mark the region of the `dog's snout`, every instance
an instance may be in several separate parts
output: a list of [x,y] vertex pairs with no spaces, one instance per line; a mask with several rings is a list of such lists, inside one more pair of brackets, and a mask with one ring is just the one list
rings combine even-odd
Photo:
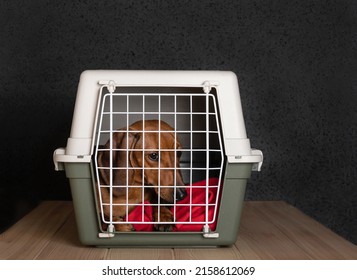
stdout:
[[185,188],[177,188],[176,191],[176,201],[178,201],[182,200],[187,196],[187,192]]

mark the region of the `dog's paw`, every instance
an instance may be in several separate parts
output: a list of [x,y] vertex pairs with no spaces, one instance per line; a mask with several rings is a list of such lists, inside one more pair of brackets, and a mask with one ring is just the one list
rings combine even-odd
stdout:
[[169,232],[173,231],[174,226],[169,224],[155,224],[154,228],[156,231],[165,232]]
[[130,232],[135,231],[135,228],[130,224],[117,224],[115,225],[115,229],[116,231],[125,232]]
[[[114,227],[115,227],[115,231],[117,231],[128,232],[135,231],[135,228],[130,224],[115,224]],[[107,231],[108,227],[108,224],[102,223],[101,228],[103,231]]]
[[173,215],[171,211],[167,208],[166,207],[162,207],[161,209],[160,207],[160,214],[159,218],[156,211],[153,216],[154,218],[154,222],[160,222],[156,224],[154,224],[154,228],[156,231],[165,232],[169,232],[173,231],[174,225],[172,224],[174,220],[173,219]]

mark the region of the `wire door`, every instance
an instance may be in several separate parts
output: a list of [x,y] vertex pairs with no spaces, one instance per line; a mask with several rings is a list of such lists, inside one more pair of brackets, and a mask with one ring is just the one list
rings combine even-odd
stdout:
[[96,147],[94,156],[99,208],[102,223],[108,225],[112,231],[121,231],[127,224],[131,230],[144,231],[181,231],[200,232],[204,230],[214,230],[218,210],[224,159],[218,110],[215,92],[206,93],[195,90],[182,92],[145,89],[141,87],[140,92],[126,91],[117,87],[108,91],[108,86],[102,86],[100,93],[97,117]]

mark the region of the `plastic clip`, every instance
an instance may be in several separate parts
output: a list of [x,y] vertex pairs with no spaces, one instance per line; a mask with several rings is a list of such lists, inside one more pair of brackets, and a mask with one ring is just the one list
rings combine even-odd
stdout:
[[206,238],[219,238],[219,233],[217,232],[211,232],[211,230],[209,226],[208,225],[204,225],[203,230],[203,237]]
[[219,82],[215,81],[206,81],[202,84],[204,93],[208,94],[211,90],[213,86],[219,86]]
[[114,231],[114,225],[110,224],[112,225],[108,225],[108,227],[107,232],[102,232],[98,234],[98,237],[101,238],[113,238],[115,236]]
[[116,88],[115,82],[112,80],[111,79],[108,83],[107,88],[110,93],[114,93],[114,92]]

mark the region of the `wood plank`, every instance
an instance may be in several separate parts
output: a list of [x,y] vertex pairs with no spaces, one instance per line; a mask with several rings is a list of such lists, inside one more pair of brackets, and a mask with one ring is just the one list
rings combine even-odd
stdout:
[[78,233],[76,227],[76,223],[74,213],[72,213],[70,217],[60,229],[56,233],[52,239],[36,258],[44,260],[46,259],[59,260],[98,260],[105,259],[108,253],[108,249],[104,248],[97,248],[89,246],[85,246],[81,244],[78,238]]
[[174,249],[175,259],[186,260],[228,260],[241,259],[241,256],[236,248],[237,247],[231,246],[233,247],[221,247],[213,248],[215,247],[209,248],[210,247],[204,248],[176,248]]
[[274,203],[262,202],[257,202],[253,204],[253,207],[284,233],[290,239],[314,259],[357,259],[357,246],[349,242],[330,230],[287,203],[279,201]]
[[239,259],[244,260],[259,260],[263,258],[261,256],[260,258],[260,253],[257,251],[252,250],[251,246],[249,243],[249,239],[244,236],[244,234],[240,233],[239,232],[237,239],[237,240],[234,246],[236,247],[239,255],[240,256]]
[[35,259],[40,254],[43,249],[50,241],[52,237],[68,218],[72,211],[71,202],[55,201],[44,202],[18,222],[8,230],[0,235],[0,259]]
[[174,259],[173,249],[169,248],[110,248],[107,257],[107,259],[121,260],[133,260],[137,259],[144,260],[170,260]]
[[[294,242],[278,227],[270,220],[275,218],[268,215],[263,215],[259,210],[260,202],[246,202],[242,213],[241,224],[237,241],[235,245],[244,259],[304,259],[311,259],[310,255],[305,252],[299,245]],[[276,202],[269,202],[267,203],[275,205]]]
[[220,259],[357,259],[357,247],[305,215],[295,208],[284,202],[245,202],[238,239],[234,246],[219,248],[122,248],[98,248],[81,245],[78,240],[72,202],[51,201],[43,203],[20,221],[0,236],[0,259],[205,259],[209,260]]

